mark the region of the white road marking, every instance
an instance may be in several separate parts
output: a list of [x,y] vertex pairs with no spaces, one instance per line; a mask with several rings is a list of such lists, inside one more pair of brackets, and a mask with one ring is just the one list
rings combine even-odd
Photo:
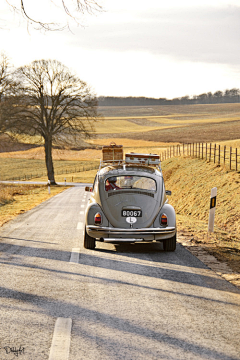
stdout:
[[85,199],[82,199],[82,202],[85,202]]
[[84,211],[80,211],[79,215],[80,213],[80,215],[84,215]]
[[50,350],[49,360],[68,360],[69,356],[69,353],[71,337],[72,319],[70,318],[58,318],[56,321],[54,331],[52,342],[52,344]]
[[77,227],[78,231],[79,230],[83,229],[83,222],[78,222]]
[[84,208],[86,206],[82,204],[81,207],[82,208]]
[[79,263],[79,258],[80,248],[73,248],[72,251],[70,259],[70,262],[75,263]]

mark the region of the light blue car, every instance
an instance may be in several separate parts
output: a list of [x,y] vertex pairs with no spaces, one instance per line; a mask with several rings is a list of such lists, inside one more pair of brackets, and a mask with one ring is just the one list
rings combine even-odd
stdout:
[[100,168],[97,174],[92,188],[86,187],[85,191],[91,191],[91,195],[86,209],[84,247],[88,249],[94,249],[97,241],[115,243],[128,242],[132,243],[137,242],[151,242],[156,241],[163,242],[164,251],[174,251],[176,248],[176,216],[174,208],[168,202],[167,195],[171,195],[171,191],[165,191],[165,188],[161,168],[159,167],[160,161],[148,154],[131,154],[131,158],[126,155],[125,161],[108,164],[101,164]]

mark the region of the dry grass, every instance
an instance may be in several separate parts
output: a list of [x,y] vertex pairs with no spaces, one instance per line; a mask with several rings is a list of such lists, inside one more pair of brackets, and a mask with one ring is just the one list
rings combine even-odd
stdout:
[[124,138],[129,139],[168,143],[209,142],[235,140],[240,138],[240,104],[215,104],[211,105],[193,105],[138,107],[112,107],[100,109],[105,117],[104,126],[98,134],[98,139]]
[[[114,133],[114,137],[125,138],[137,140],[154,141],[165,142],[169,143],[176,142],[182,143],[197,142],[216,142],[230,140],[236,140],[240,138],[240,120],[233,122],[225,122],[204,124],[200,124],[196,125],[192,124],[188,126],[183,126],[171,128],[166,128],[159,130],[149,130],[142,133],[123,133],[118,135]],[[99,135],[100,138],[112,138],[113,134],[105,134],[101,136]]]
[[236,139],[238,140],[230,140],[224,141],[217,143],[224,146],[225,144],[228,147],[236,148],[240,148],[240,139]]
[[[239,173],[232,171],[227,171],[223,168],[207,162],[198,159],[182,158],[173,158],[162,162],[163,172],[167,189],[172,190],[172,195],[169,202],[174,206],[177,213],[178,228],[190,231],[195,242],[207,248],[211,252],[221,259],[229,263],[234,270],[240,272],[240,244],[239,240],[240,226],[240,205],[239,201],[240,197],[240,182]],[[207,232],[210,200],[210,195],[212,187],[217,187],[217,202],[215,218],[215,226],[214,233],[209,236]]]
[[[162,142],[145,141],[140,139],[138,140],[123,138],[111,138],[111,140],[102,138],[104,139],[92,139],[88,141],[91,144],[102,146],[104,145],[108,145],[112,142],[114,142],[118,145],[123,145],[124,148],[128,148],[132,147],[136,148],[149,147],[164,147],[168,146],[168,143]],[[172,145],[176,145],[180,143],[176,143]]]
[[49,195],[47,186],[37,185],[10,185],[0,184],[0,226],[18,215],[27,211],[33,208],[44,201],[61,192],[66,188],[60,187],[57,186],[51,187],[51,194]]
[[[56,162],[57,160],[74,161],[82,161],[95,159],[98,155],[99,151],[94,149],[74,150],[57,149],[53,149],[53,158]],[[22,151],[4,152],[0,153],[0,158],[8,158],[23,159],[40,160],[44,160],[45,158],[44,148],[42,147],[36,147],[38,148],[33,148],[28,150]]]
[[188,105],[180,105],[138,106],[113,106],[105,107],[103,106],[99,107],[99,111],[105,118],[110,117],[126,117],[153,116],[162,116],[189,117],[196,117],[200,118],[207,117],[211,117],[238,116],[240,115],[240,103],[230,103],[228,104],[210,104]]
[[[46,168],[44,160],[39,159],[17,158],[0,158],[0,167],[1,169],[0,180],[17,180],[44,179],[47,183],[47,175]],[[99,160],[95,159],[94,161],[90,160],[63,160],[65,161],[58,160],[54,161],[55,176],[60,175],[64,178],[71,173],[76,173],[74,174],[82,173],[91,169],[97,169],[99,165]]]
[[[145,131],[148,126],[146,121],[146,125],[139,125],[133,122],[126,119],[105,119],[104,121],[100,121],[96,123],[95,128],[97,134],[106,134],[104,133],[113,134],[117,133],[119,134],[129,132],[133,132],[140,133]],[[153,129],[160,129],[161,127],[156,123],[154,127],[151,128]]]

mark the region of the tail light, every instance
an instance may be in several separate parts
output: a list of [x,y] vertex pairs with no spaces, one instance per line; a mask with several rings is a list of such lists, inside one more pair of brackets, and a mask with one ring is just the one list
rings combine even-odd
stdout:
[[167,226],[168,223],[167,216],[166,214],[162,214],[160,218],[160,224],[163,226]]
[[100,213],[96,213],[94,219],[96,225],[100,225],[102,222],[102,217]]

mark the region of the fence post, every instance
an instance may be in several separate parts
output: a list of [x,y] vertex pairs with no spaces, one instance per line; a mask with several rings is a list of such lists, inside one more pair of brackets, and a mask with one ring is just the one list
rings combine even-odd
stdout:
[[236,149],[236,172],[238,168],[238,160],[237,147]]
[[220,146],[219,144],[219,156],[218,164],[220,165],[221,156],[220,155],[221,155]]
[[230,147],[230,171],[231,169],[232,155],[232,147]]
[[211,143],[210,143],[209,156],[209,162],[211,162]]
[[206,161],[207,159],[207,142],[206,144]]
[[216,144],[214,144],[214,162],[215,164],[216,151]]
[[202,160],[203,158],[203,142],[202,144]]
[[224,164],[225,166],[226,154],[226,144],[224,147]]

